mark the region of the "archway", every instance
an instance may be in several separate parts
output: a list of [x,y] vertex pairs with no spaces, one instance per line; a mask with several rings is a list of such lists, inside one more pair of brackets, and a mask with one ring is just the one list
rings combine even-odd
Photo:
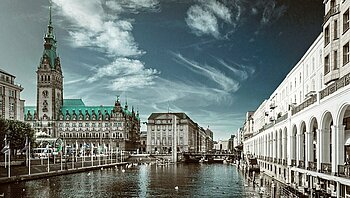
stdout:
[[311,134],[310,135],[311,140],[310,141],[311,145],[309,147],[310,150],[308,151],[310,156],[309,157],[309,162],[308,166],[310,170],[316,171],[317,169],[317,160],[318,156],[317,145],[318,142],[317,137],[318,123],[316,118],[314,116],[311,120],[310,124],[310,128],[309,130]]
[[290,165],[295,166],[296,164],[296,155],[297,143],[296,141],[297,129],[296,125],[293,125],[292,129],[291,144],[291,156],[292,164]]
[[323,117],[322,122],[322,132],[321,137],[322,141],[320,143],[321,148],[319,149],[323,152],[322,153],[320,157],[321,163],[321,171],[326,173],[330,173],[332,169],[331,163],[332,157],[332,130],[331,126],[333,125],[333,118],[330,112],[326,112]]
[[[349,165],[350,163],[350,105],[348,104],[346,105],[344,105],[340,110],[339,119],[337,125],[338,125],[339,135],[344,146],[343,148],[340,148],[338,152],[340,152],[338,156],[339,156],[340,159],[338,160],[339,164],[340,165],[344,164]],[[343,149],[344,147],[344,151]]]
[[283,147],[283,156],[284,164],[286,159],[287,161],[287,129],[285,126],[283,133],[283,143],[282,141]]
[[299,167],[301,168],[305,168],[306,158],[306,146],[305,142],[306,136],[306,125],[304,121],[303,120],[300,127],[299,136],[299,146],[300,150],[299,155]]

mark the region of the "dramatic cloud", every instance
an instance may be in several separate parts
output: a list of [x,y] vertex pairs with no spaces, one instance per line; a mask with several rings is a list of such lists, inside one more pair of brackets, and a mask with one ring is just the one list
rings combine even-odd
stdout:
[[[146,68],[144,63],[140,62],[137,58],[146,52],[140,50],[132,34],[133,27],[131,19],[123,19],[118,15],[126,10],[136,12],[140,10],[149,10],[154,11],[159,9],[159,3],[155,0],[132,0],[110,1],[105,2],[102,0],[85,0],[82,2],[78,2],[66,0],[53,0],[59,9],[61,15],[68,19],[71,25],[68,29],[73,47],[86,47],[101,52],[111,59],[112,63],[100,66],[96,69],[96,73],[89,78],[87,82],[93,82],[105,76],[111,77],[111,83],[117,87],[110,87],[114,90],[120,88],[129,81],[135,83],[128,83],[128,88],[141,86],[152,84],[152,82],[158,72],[155,70]],[[109,12],[105,9],[113,10],[113,12]]]
[[219,38],[220,35],[219,30],[218,19],[220,19],[227,23],[231,23],[231,14],[229,9],[222,4],[216,1],[201,1],[199,5],[194,5],[189,8],[187,12],[186,23],[191,28],[194,33],[200,36],[205,34],[214,36],[215,38]]
[[194,34],[198,36],[210,35],[217,39],[225,38],[225,35],[234,33],[238,27],[246,22],[248,17],[253,15],[260,18],[260,26],[258,30],[269,24],[272,24],[282,16],[286,10],[286,5],[277,6],[276,0],[257,0],[253,1],[237,0],[233,1],[227,0],[197,0],[195,4],[189,7],[185,21]]
[[134,87],[144,87],[153,84],[153,80],[156,74],[158,74],[157,70],[153,69],[147,69],[144,67],[144,63],[138,60],[134,60],[125,58],[118,58],[113,62],[107,66],[97,68],[95,74],[89,78],[88,77],[88,82],[94,82],[105,77],[111,77],[113,82],[111,86],[108,87],[113,90],[118,90],[122,91],[127,90]]
[[186,24],[192,29],[194,33],[200,36],[201,35],[206,34],[210,34],[216,38],[218,38],[219,37],[218,24],[216,17],[209,11],[204,9],[197,5],[195,5],[190,7],[187,13]]

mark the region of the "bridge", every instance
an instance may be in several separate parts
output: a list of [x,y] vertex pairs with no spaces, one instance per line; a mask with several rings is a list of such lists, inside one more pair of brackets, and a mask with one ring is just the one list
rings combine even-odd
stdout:
[[187,152],[182,154],[184,158],[185,162],[200,162],[200,160],[211,163],[215,162],[219,162],[221,163],[225,160],[230,161],[236,158],[237,156],[237,154],[227,153],[199,153]]

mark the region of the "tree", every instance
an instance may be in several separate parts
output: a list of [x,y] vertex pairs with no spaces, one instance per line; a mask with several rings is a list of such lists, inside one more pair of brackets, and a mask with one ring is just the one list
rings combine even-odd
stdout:
[[[0,140],[4,139],[5,135],[7,135],[7,140],[10,141],[10,148],[14,150],[14,151],[19,150],[25,147],[26,139],[28,136],[28,140],[32,143],[34,143],[35,138],[34,137],[34,131],[28,123],[20,122],[22,121],[0,119]],[[5,145],[4,141],[2,141],[1,143],[3,147]]]

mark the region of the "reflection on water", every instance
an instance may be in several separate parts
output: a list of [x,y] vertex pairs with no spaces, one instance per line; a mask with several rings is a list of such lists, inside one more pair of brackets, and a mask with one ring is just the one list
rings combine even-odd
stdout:
[[[159,166],[154,165],[150,166],[142,165],[129,169],[123,172],[121,167],[61,176],[7,185],[0,186],[0,194],[5,192],[5,197],[103,197],[252,197],[253,190],[248,187],[244,187],[244,180],[234,166],[219,164],[177,164],[179,165]],[[174,189],[177,185],[178,189]]]

